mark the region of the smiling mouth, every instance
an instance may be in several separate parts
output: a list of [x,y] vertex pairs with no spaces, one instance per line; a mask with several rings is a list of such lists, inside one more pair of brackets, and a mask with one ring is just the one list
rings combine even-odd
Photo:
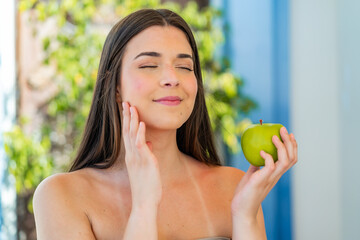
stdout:
[[174,96],[167,96],[169,97],[165,97],[153,100],[154,102],[159,103],[165,105],[171,106],[175,106],[180,104],[182,100],[180,97]]

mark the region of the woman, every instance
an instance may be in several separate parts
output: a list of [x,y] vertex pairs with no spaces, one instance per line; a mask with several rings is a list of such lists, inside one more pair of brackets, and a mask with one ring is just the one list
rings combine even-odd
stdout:
[[262,151],[261,155],[267,164],[261,169],[251,166],[246,174],[238,169],[221,166],[213,141],[204,95],[198,52],[191,30],[182,18],[170,10],[155,10],[145,9],[131,14],[116,24],[110,32],[104,45],[92,104],[79,151],[69,173],[57,174],[46,179],[38,187],[34,196],[34,210],[38,239],[215,239],[219,237],[238,239],[266,239],[261,203],[279,179],[297,160],[297,146],[293,134],[288,134],[284,127],[280,130],[283,143],[275,136],[272,140],[278,150],[279,160],[275,163],[270,155]]

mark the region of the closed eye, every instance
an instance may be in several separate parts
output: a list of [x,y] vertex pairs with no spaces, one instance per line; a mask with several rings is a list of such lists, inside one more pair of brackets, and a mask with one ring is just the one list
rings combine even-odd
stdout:
[[139,68],[156,68],[159,66],[153,65],[147,65],[143,66],[139,66]]
[[192,71],[194,70],[188,67],[178,67],[178,68],[190,71]]

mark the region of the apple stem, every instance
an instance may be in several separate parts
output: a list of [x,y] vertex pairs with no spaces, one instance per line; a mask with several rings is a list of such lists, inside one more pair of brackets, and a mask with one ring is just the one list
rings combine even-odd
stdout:
[[263,121],[264,120],[260,119],[260,125],[262,125]]

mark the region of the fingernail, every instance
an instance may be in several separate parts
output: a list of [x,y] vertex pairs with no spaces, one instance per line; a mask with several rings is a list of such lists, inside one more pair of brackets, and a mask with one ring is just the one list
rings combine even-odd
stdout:
[[125,103],[123,101],[122,103],[122,107],[124,110],[125,106]]
[[132,116],[133,113],[133,107],[130,107],[130,112]]
[[284,126],[283,129],[284,127],[284,131],[287,135],[288,132],[286,128]]

